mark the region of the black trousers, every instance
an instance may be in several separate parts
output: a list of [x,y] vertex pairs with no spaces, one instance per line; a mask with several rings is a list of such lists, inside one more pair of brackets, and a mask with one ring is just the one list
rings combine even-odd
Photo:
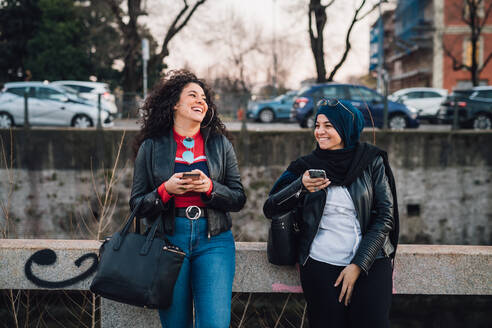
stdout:
[[335,281],[344,267],[332,265],[309,258],[305,266],[300,266],[300,276],[302,286],[307,303],[307,312],[310,328],[359,328],[363,327],[374,328],[389,328],[389,316],[392,294],[392,270],[390,258],[375,260],[367,276],[362,271],[355,284],[351,300],[348,306],[338,302],[342,284],[334,288]]

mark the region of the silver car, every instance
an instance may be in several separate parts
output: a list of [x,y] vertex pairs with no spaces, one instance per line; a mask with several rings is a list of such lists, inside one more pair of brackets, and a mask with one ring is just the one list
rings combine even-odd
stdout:
[[[0,128],[8,128],[12,126],[24,124],[24,93],[28,94],[28,115],[30,125],[45,126],[70,126],[83,128],[97,125],[98,109],[93,102],[87,100],[79,97],[61,87],[41,82],[13,82],[11,83],[6,83],[0,94]],[[101,110],[100,115],[102,126],[106,127],[114,125],[109,112],[105,110]]]
[[65,80],[67,81],[54,81],[50,84],[68,87],[77,92],[80,97],[85,98],[97,103],[98,99],[98,95],[101,94],[101,103],[104,109],[109,111],[111,114],[116,115],[118,111],[115,101],[115,97],[110,91],[108,83],[97,82],[83,81]]
[[442,89],[425,87],[415,87],[413,88],[400,89],[388,97],[388,99],[405,104],[418,110],[418,118],[428,120],[432,123],[437,123],[437,116],[441,103],[446,99],[448,92],[446,89]]

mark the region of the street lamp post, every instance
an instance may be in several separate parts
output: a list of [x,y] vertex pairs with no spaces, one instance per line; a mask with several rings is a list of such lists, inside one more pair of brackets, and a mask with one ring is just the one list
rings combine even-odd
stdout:
[[142,47],[143,75],[143,98],[145,99],[147,96],[147,86],[148,88],[147,82],[148,84],[147,77],[147,63],[149,59],[149,40],[145,38],[143,39],[142,40]]

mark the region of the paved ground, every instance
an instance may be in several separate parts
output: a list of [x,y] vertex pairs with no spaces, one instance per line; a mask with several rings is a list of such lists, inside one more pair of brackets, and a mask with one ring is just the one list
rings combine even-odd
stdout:
[[[296,123],[269,123],[269,124],[253,122],[246,122],[247,129],[253,131],[288,131],[305,130]],[[125,128],[129,130],[135,130],[140,129],[136,122],[136,119],[116,119],[114,122],[116,128]],[[438,125],[422,124],[417,130],[432,131],[447,131],[451,129],[451,125]],[[225,122],[227,129],[231,131],[236,131],[241,129],[241,122]]]

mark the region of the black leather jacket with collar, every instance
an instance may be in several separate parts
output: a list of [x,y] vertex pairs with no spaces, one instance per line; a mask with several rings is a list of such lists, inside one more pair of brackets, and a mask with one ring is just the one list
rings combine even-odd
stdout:
[[[389,235],[394,226],[393,215],[393,197],[385,170],[382,157],[378,156],[347,189],[354,203],[362,234],[362,238],[357,251],[351,262],[356,264],[367,274],[372,264],[376,258],[388,257],[394,252],[395,248],[390,242]],[[299,250],[299,263],[305,265],[309,255],[311,244],[316,236],[323,212],[326,200],[326,190],[310,193],[302,187],[302,176],[293,180],[285,179],[284,184],[280,179],[275,190],[271,193],[264,205],[264,215],[271,219],[278,213],[284,213],[299,206],[301,213],[299,221],[299,225],[301,232]]]
[[[174,174],[175,159],[177,146],[171,130],[168,135],[153,139],[147,139],[141,144],[135,161],[132,191],[131,190],[130,206],[132,210],[140,200],[144,201],[137,214],[138,217],[144,217],[151,221],[162,215],[164,226],[164,231],[169,234],[174,234],[175,208],[173,199],[164,204],[156,189]],[[229,140],[224,135],[210,134],[209,128],[203,128],[201,132],[204,140],[208,168],[213,187],[210,197],[202,194],[202,199],[207,206],[208,216],[208,236],[214,236],[230,229],[232,225],[231,217],[228,212],[236,212],[242,209],[246,201],[246,198],[241,181],[236,157],[233,147]]]

